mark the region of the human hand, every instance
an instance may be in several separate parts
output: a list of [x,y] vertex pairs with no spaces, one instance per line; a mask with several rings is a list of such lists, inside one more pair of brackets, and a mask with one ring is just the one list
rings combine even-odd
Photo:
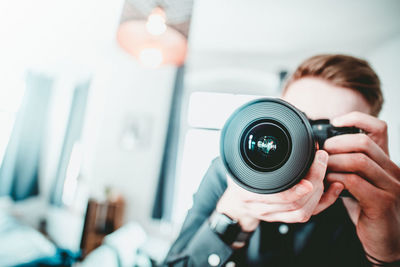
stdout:
[[342,135],[330,138],[325,143],[324,148],[329,154],[328,171],[327,182],[341,182],[350,193],[355,197],[356,201],[349,198],[344,199],[344,203],[352,220],[356,227],[357,234],[366,252],[370,255],[382,261],[391,262],[400,259],[400,168],[390,160],[388,153],[388,147],[387,126],[385,122],[364,113],[353,112],[334,119],[331,124],[338,127],[354,126],[364,130],[367,134]]
[[317,208],[320,212],[325,209],[335,202],[343,188],[342,183],[332,183],[329,189],[323,195],[324,187],[323,182],[327,166],[328,155],[324,150],[318,151],[307,175],[297,184],[291,188],[285,191],[273,194],[259,194],[247,191],[239,186],[228,177],[228,187],[217,204],[216,210],[238,221],[244,231],[253,231],[258,225],[260,220],[271,222],[277,221],[289,223],[307,222]]

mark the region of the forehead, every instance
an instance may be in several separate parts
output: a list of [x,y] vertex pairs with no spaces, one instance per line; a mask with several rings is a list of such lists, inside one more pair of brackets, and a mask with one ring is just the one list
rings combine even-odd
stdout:
[[321,79],[309,77],[311,78],[302,78],[292,83],[287,89],[282,98],[295,106],[307,114],[308,117],[312,119],[326,118],[330,119],[354,111],[358,111],[366,113],[370,113],[371,109],[368,103],[360,93],[352,89],[340,87],[334,85]]

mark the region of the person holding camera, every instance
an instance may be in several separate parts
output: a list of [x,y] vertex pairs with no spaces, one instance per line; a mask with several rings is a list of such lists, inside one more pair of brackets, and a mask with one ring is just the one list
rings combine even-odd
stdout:
[[[240,186],[229,177],[220,158],[214,160],[200,185],[177,239],[171,248],[165,260],[165,265],[172,266],[349,266],[400,266],[400,168],[389,158],[388,147],[387,123],[377,118],[383,103],[383,99],[378,76],[366,61],[346,55],[318,55],[305,60],[288,79],[281,98],[304,112],[311,120],[328,119],[336,127],[358,127],[363,133],[339,135],[329,138],[317,152],[307,173],[298,183],[285,191],[269,194],[260,194],[249,191]],[[353,197],[340,197],[342,190],[347,190]]]

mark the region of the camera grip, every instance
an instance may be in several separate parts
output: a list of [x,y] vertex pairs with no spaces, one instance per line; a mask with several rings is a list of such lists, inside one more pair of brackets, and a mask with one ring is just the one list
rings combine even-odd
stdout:
[[334,136],[346,134],[350,134],[365,133],[363,130],[356,127],[336,127],[331,124],[330,123],[329,119],[322,119],[318,120],[309,120],[312,127],[314,138],[316,142],[318,145],[317,149],[322,149],[325,141],[329,138]]

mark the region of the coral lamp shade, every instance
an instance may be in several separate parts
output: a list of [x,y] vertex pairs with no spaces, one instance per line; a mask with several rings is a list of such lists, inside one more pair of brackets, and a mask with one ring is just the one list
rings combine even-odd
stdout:
[[157,67],[166,64],[181,66],[184,62],[187,50],[187,40],[181,33],[162,22],[157,21],[157,16],[152,22],[152,18],[150,14],[148,21],[138,20],[132,20],[124,22],[119,26],[117,33],[117,40],[119,44],[124,50],[144,64],[153,67]]

